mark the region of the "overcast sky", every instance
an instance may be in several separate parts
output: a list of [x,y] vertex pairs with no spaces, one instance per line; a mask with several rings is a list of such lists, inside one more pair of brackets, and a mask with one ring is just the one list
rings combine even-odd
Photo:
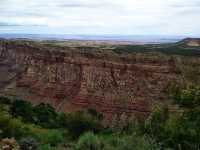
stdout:
[[0,0],[0,33],[31,33],[67,34],[109,34],[142,35],[186,35],[190,36],[195,35],[200,35],[200,0]]

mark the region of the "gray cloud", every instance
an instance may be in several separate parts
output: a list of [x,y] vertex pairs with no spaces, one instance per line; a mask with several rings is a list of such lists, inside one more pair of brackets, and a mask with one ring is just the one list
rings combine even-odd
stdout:
[[0,27],[21,27],[26,26],[35,27],[44,26],[44,25],[30,24],[26,25],[24,24],[20,24],[5,22],[0,22]]
[[118,5],[109,1],[110,0],[106,1],[105,0],[103,1],[94,1],[92,2],[88,0],[84,1],[80,1],[74,0],[76,1],[61,2],[56,5],[57,7],[66,8],[85,8],[92,9],[96,8],[94,9],[98,8],[100,9],[111,8],[111,9],[115,8],[115,9],[119,7]]
[[170,7],[178,9],[181,8],[199,8],[200,6],[200,1],[198,0],[192,0],[188,1],[185,0],[181,1],[174,2],[168,5],[170,6]]
[[[199,28],[200,24],[200,1],[198,0],[147,0],[96,0],[36,0],[32,1],[22,0],[0,0],[0,27],[7,27],[7,31],[25,32],[58,33],[69,33],[74,34],[78,33],[101,34],[200,34]],[[4,31],[1,29],[0,33]],[[40,28],[41,26],[41,30],[37,30]],[[18,30],[20,26],[20,31]]]
[[68,8],[97,8],[104,7],[104,6],[92,4],[79,4],[73,3],[75,4],[60,4],[56,5],[59,7]]
[[0,27],[15,26],[17,25],[15,24],[11,24],[3,22],[0,22]]

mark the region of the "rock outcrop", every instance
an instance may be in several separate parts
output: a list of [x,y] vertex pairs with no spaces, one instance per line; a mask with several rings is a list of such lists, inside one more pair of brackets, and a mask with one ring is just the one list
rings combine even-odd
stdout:
[[145,58],[132,57],[130,61],[120,57],[116,60],[109,59],[105,59],[104,55],[96,57],[95,55],[88,53],[83,53],[86,51],[79,48],[45,46],[23,42],[0,40],[0,90],[2,94],[9,96],[16,96],[32,102],[36,104],[42,102],[49,103],[59,111],[72,111],[84,108],[93,107],[102,112],[108,117],[114,114],[119,114],[124,113],[145,116],[150,113],[152,104],[156,101],[163,101],[165,98],[165,91],[168,85],[176,76],[175,68],[173,60],[169,59],[168,60],[156,59],[149,57]]

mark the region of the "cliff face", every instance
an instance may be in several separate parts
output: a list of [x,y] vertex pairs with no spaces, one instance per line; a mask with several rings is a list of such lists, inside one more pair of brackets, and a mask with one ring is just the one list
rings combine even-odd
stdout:
[[123,113],[141,115],[143,116],[148,115],[151,110],[151,106],[155,100],[164,100],[165,96],[164,92],[170,81],[174,79],[176,75],[174,71],[174,65],[173,61],[167,61],[148,59],[135,60],[131,62],[120,59],[117,61],[93,57],[88,54],[86,55],[81,53],[81,50],[76,49],[74,53],[72,48],[65,48],[61,50],[52,50],[54,47],[31,46],[25,43],[21,44],[5,41],[0,41],[0,89],[2,94],[10,96],[16,96],[30,101],[36,104],[42,102],[49,103],[59,111],[72,111],[82,109],[82,108],[93,107],[102,112],[108,117],[114,114],[119,114]]

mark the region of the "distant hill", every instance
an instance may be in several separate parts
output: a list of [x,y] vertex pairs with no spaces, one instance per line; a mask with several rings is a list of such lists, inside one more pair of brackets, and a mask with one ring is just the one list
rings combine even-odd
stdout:
[[135,44],[136,43],[154,44],[163,43],[175,43],[179,41],[185,37],[183,36],[171,36],[147,35],[82,35],[64,34],[57,35],[55,34],[0,34],[0,38],[11,39],[22,39],[41,40],[55,40],[59,41],[68,40],[73,40],[100,41],[108,41],[123,42],[127,42]]
[[200,45],[200,38],[187,38],[183,40],[178,43],[185,46],[195,47],[199,47]]

